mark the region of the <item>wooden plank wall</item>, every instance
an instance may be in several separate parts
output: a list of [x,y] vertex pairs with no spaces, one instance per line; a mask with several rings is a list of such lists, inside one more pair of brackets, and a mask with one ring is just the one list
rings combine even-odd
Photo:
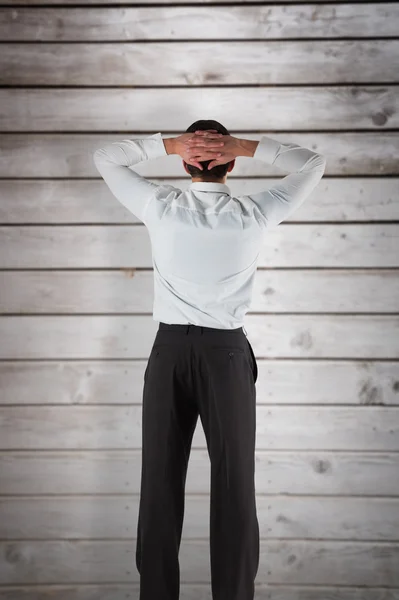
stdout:
[[[399,571],[399,5],[395,2],[240,2],[141,3],[107,0],[3,0],[0,10],[0,132],[0,360],[1,398],[0,441],[0,597],[5,600],[98,600],[138,599],[138,576],[134,561],[141,461],[141,421],[143,373],[158,324],[152,318],[151,250],[147,230],[112,197],[92,163],[92,152],[109,141],[159,132],[175,136],[200,117],[220,120],[233,134],[258,139],[262,133],[317,149],[327,157],[326,176],[302,208],[265,238],[246,328],[258,361],[256,483],[262,549],[256,587],[256,600],[399,600]],[[210,469],[203,432],[198,424],[190,460],[181,559],[181,596],[191,600],[210,599],[208,514]],[[234,195],[264,189],[283,174],[272,167],[241,157],[227,180]],[[139,165],[136,170],[157,183],[168,181],[183,189],[190,183],[178,157],[171,156]]]

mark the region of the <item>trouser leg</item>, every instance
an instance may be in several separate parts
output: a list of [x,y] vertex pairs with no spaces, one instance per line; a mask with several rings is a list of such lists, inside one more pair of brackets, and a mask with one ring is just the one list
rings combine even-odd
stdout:
[[143,394],[142,429],[142,459],[141,486],[137,532],[136,565],[140,575],[140,600],[175,600],[179,599],[180,573],[178,556],[183,525],[185,484],[192,439],[198,416],[197,406],[191,400],[182,386],[180,375],[176,371],[175,350],[166,344],[152,350],[147,366]]
[[198,397],[200,414],[207,442],[211,465],[210,534],[212,593],[213,600],[254,600],[254,583],[259,563],[259,526],[257,517],[255,491],[256,383],[257,370],[255,358],[244,335],[233,342],[231,337],[220,334],[219,338],[215,338],[208,344],[200,367]]

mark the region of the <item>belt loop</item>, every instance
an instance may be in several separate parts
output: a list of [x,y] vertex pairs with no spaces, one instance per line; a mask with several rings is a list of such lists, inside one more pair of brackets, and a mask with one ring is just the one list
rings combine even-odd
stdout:
[[247,336],[247,332],[244,326],[243,325],[243,330],[246,336]]
[[186,327],[186,334],[190,333],[189,332],[190,324],[187,324]]

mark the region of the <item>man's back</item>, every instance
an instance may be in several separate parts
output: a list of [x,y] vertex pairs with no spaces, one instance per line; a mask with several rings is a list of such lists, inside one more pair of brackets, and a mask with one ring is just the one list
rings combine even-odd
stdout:
[[166,200],[156,198],[148,208],[146,218],[152,246],[154,273],[154,320],[168,323],[190,323],[225,329],[242,327],[244,316],[249,307],[257,260],[262,242],[262,229],[254,215],[254,205],[248,200],[240,200],[231,196],[227,185],[213,182],[195,182],[184,192],[172,187]]

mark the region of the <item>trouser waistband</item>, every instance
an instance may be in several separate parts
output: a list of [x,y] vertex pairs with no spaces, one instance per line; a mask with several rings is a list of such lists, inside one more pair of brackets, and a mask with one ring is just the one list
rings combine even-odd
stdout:
[[186,333],[197,333],[201,334],[204,332],[221,332],[225,333],[234,332],[232,333],[243,332],[246,336],[247,334],[244,327],[240,327],[232,329],[226,329],[214,328],[203,326],[196,325],[192,324],[169,324],[161,322],[159,324],[159,330],[163,330],[180,331]]

